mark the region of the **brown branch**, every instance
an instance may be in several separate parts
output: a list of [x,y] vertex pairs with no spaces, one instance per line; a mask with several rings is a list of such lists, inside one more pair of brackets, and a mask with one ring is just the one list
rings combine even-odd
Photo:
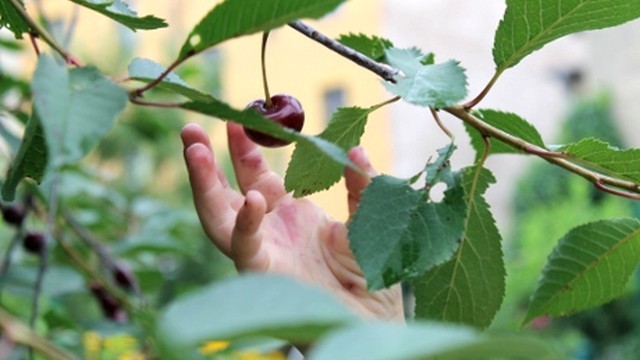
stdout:
[[640,194],[640,184],[630,181],[620,179],[593,171],[572,162],[566,159],[563,153],[555,152],[549,150],[528,142],[492,126],[474,116],[462,105],[456,105],[445,109],[444,110],[476,129],[484,136],[495,138],[515,148],[542,158],[551,163],[580,176],[594,184],[598,188],[609,193],[627,198],[640,199],[636,194]]
[[380,63],[353,49],[319,32],[310,26],[300,21],[295,21],[288,24],[291,27],[304,35],[346,58],[352,61],[358,65],[371,71],[385,80],[394,83],[396,82],[395,77],[399,74],[399,70],[385,64]]

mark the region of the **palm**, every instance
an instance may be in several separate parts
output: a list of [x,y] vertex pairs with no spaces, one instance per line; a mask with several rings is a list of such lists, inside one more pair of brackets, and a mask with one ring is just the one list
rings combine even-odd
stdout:
[[[269,170],[256,145],[250,142],[238,125],[230,124],[228,128],[230,152],[241,193],[232,189],[220,169],[216,166],[206,133],[199,127],[193,125],[185,127],[182,136],[185,147],[185,157],[189,171],[197,211],[205,231],[217,247],[233,260],[239,270],[246,271],[272,272],[294,277],[301,281],[324,288],[365,317],[402,319],[402,303],[399,286],[370,294],[366,289],[366,282],[349,249],[345,224],[332,219],[319,207],[307,199],[295,199],[285,192],[281,177]],[[345,174],[349,197],[350,213],[356,209],[360,191],[369,181],[368,177],[349,170]],[[369,173],[373,172],[362,150],[350,153],[351,160]]]

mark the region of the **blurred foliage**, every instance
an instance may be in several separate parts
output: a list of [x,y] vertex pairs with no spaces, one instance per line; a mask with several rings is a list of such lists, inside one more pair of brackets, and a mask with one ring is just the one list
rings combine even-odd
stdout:
[[[517,329],[526,311],[529,295],[536,285],[537,279],[558,239],[577,225],[604,218],[639,216],[634,202],[603,193],[595,189],[593,185],[558,168],[537,161],[522,177],[517,186],[513,202],[515,222],[505,249],[508,267],[507,290],[505,304],[494,324],[494,329]],[[532,329],[564,349],[568,358],[583,359],[628,359],[639,353],[640,341],[640,284],[636,283],[629,287],[627,295],[601,307],[564,318],[556,319],[540,318],[532,324]],[[562,126],[558,142],[562,144],[573,142],[586,137],[595,137],[619,147],[625,146],[612,113],[612,98],[603,92],[592,96],[576,100]],[[635,282],[640,281],[639,273]]]

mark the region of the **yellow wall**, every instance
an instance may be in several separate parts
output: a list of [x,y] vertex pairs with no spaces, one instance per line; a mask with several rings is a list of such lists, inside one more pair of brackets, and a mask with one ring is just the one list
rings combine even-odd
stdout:
[[[306,123],[303,132],[307,134],[319,134],[329,120],[324,117],[323,92],[337,86],[346,92],[345,106],[371,106],[389,98],[376,76],[303,36],[291,28],[285,27],[271,32],[267,54],[267,63],[270,88],[273,94],[284,92],[294,95],[301,101],[306,113]],[[167,20],[169,28],[134,33],[103,16],[84,8],[79,8],[79,15],[71,51],[85,62],[95,66],[117,78],[126,76],[126,65],[118,51],[122,40],[132,45],[131,54],[126,54],[126,62],[131,57],[147,57],[166,66],[172,61],[192,27],[212,8],[217,1],[205,0],[190,0],[187,7],[184,2],[132,1],[133,6],[140,15],[153,14]],[[222,75],[223,99],[236,108],[243,108],[251,100],[263,97],[260,62],[261,34],[230,40],[220,47],[223,63]],[[382,15],[379,0],[350,0],[332,14],[317,22],[308,23],[331,37],[350,32],[374,34],[379,31]],[[386,109],[382,108],[371,115],[363,143],[369,154],[375,167],[381,171],[389,171],[391,158]],[[346,219],[347,211],[345,186],[339,183],[330,191],[312,197],[338,219]],[[209,129],[219,154],[226,153],[226,139],[222,122],[191,115],[189,119],[210,124]],[[68,2],[43,2],[48,18],[69,21],[75,5]],[[282,150],[265,149],[274,169],[284,175],[292,146]],[[200,64],[207,60],[201,58],[188,61]]]

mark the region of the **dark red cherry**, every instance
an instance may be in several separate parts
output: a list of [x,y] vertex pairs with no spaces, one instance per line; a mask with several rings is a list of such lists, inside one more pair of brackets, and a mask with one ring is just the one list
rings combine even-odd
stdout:
[[[304,112],[300,103],[297,99],[292,96],[283,94],[279,94],[271,97],[271,106],[267,106],[267,101],[260,99],[254,101],[247,105],[246,109],[253,109],[265,117],[297,132],[300,132],[304,123]],[[246,128],[243,129],[251,140],[260,145],[267,147],[280,147],[289,144],[291,141],[286,141],[261,132]]]
[[23,240],[23,247],[29,252],[35,254],[40,254],[44,251],[46,244],[45,235],[41,232],[28,232],[25,236]]
[[8,206],[2,206],[2,215],[5,222],[14,226],[19,227],[22,223],[25,217],[26,212],[24,206],[20,205],[10,205]]

